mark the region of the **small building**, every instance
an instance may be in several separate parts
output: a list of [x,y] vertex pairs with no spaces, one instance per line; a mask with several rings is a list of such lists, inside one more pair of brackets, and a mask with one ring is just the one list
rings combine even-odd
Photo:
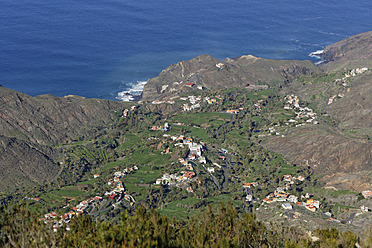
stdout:
[[193,187],[187,187],[186,189],[188,193],[193,193],[194,192],[192,188]]
[[113,199],[112,200],[118,195],[114,194],[111,194],[109,197],[109,199]]
[[291,195],[288,197],[288,201],[291,202],[296,203],[298,201],[298,197],[293,195]]
[[248,194],[245,199],[245,201],[250,202],[253,200],[253,196],[249,194]]
[[283,202],[282,207],[287,210],[291,210],[292,209],[292,205],[289,203],[284,203]]
[[217,63],[216,66],[218,69],[222,69],[226,66],[222,63]]
[[305,207],[307,207],[305,208],[313,212],[316,212],[316,208],[314,206],[310,205],[306,205]]
[[371,197],[372,195],[372,191],[368,190],[367,191],[363,191],[362,194],[365,198]]
[[361,212],[364,213],[369,211],[369,208],[363,205],[362,207],[361,205]]
[[190,154],[189,157],[190,160],[195,160],[196,159],[196,155],[194,154]]
[[[206,158],[204,156],[200,156],[202,157],[199,157],[199,162],[202,163],[206,164]],[[214,168],[213,171],[214,173]]]
[[190,83],[192,82],[188,83],[187,82],[186,86],[191,88],[195,86],[195,83]]
[[302,176],[298,176],[296,179],[300,181],[304,181],[306,179]]
[[195,172],[187,172],[183,175],[186,177],[191,179],[192,178],[195,176]]
[[252,186],[251,183],[244,183],[243,186],[243,188],[250,188]]

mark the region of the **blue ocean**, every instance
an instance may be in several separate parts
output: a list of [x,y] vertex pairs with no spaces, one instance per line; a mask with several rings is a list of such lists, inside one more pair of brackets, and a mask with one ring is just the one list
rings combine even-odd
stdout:
[[140,91],[145,81],[158,75],[163,69],[176,62],[189,59],[202,54],[209,54],[219,59],[230,58],[246,54],[275,59],[293,59],[318,61],[317,57],[309,57],[310,53],[319,50],[346,37],[371,30],[372,18],[372,0],[351,1],[341,0],[310,0],[296,1],[252,0],[246,1],[228,0],[148,1],[108,0],[104,1],[90,0],[70,0],[58,1],[36,0],[0,0],[0,85],[32,95],[49,94],[60,96],[73,94],[91,98],[103,98],[113,100],[127,100],[123,93],[130,90],[133,92]]

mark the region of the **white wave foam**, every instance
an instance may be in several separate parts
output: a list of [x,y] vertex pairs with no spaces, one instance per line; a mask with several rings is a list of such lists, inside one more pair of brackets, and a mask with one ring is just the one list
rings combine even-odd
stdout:
[[137,83],[131,85],[131,88],[127,89],[129,90],[122,91],[118,93],[116,99],[123,101],[133,101],[140,97],[143,91],[143,89],[147,81],[137,81]]
[[340,36],[340,37],[345,36],[337,33],[330,32],[318,31],[319,33],[327,35]]
[[314,52],[312,52],[307,56],[314,57],[320,59],[320,58],[319,54],[320,55],[325,51],[323,50],[318,50]]

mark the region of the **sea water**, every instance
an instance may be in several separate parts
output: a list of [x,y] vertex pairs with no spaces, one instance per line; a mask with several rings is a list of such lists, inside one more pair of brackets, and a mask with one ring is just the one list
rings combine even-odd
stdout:
[[57,1],[35,0],[0,0],[0,84],[31,95],[50,94],[61,96],[73,94],[93,98],[103,98],[113,100],[128,100],[135,99],[130,95],[139,95],[147,79],[154,77],[171,64],[203,54],[209,54],[219,59],[230,58],[246,54],[275,59],[308,59],[318,63],[317,53],[310,54],[349,36],[370,30],[372,17],[372,2],[365,0],[356,1],[334,0],[289,1],[259,0],[240,1],[232,0],[145,1],[113,0],[100,1],[94,0],[71,0]]

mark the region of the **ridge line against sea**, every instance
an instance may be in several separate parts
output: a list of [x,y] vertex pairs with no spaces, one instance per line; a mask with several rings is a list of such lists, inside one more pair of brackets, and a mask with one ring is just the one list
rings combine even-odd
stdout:
[[147,80],[156,76],[165,68],[180,61],[187,60],[202,54],[208,54],[221,60],[249,54],[264,58],[310,60],[316,63],[322,62],[317,56],[320,50],[331,44],[353,35],[369,31],[372,17],[372,2],[365,0],[354,2],[344,0],[336,1],[306,1],[296,4],[289,0],[275,1],[254,1],[245,2],[235,0],[177,1],[125,1],[109,0],[104,2],[98,1],[67,0],[62,2],[22,0],[18,1],[2,0],[0,12],[0,82],[3,86],[20,91],[33,96],[50,93],[57,96],[78,95],[90,98],[100,98],[112,100],[129,100],[140,93]]
[[[121,101],[134,101],[139,100],[141,96],[145,85],[147,84],[148,80],[144,80],[146,81],[136,81],[138,82],[132,84],[128,89],[118,92],[117,96],[115,98]],[[325,50],[318,50],[314,52],[311,52],[308,56],[316,59],[319,61],[312,61],[316,64],[314,65],[319,65],[324,62],[322,58],[320,56],[323,52]]]

